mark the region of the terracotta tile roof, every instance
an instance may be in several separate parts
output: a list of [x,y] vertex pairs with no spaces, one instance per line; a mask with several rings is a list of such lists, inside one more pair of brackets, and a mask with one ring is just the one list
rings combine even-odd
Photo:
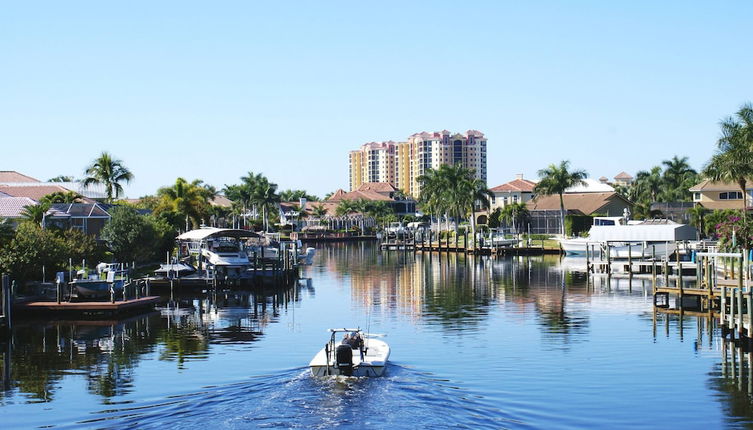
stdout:
[[495,192],[533,192],[533,188],[535,187],[536,183],[532,181],[524,179],[516,179],[509,182],[495,187],[490,189],[490,191]]
[[19,173],[15,171],[0,171],[0,183],[14,183],[41,182],[36,179]]
[[[69,192],[70,190],[62,186],[40,183],[40,185],[24,185],[22,186],[0,185],[0,192],[7,194],[14,197],[27,197],[39,201],[45,196],[57,192]],[[91,203],[93,201],[84,197],[85,202]]]
[[[569,211],[578,211],[586,215],[598,212],[603,207],[615,199],[619,199],[628,202],[623,197],[615,192],[609,192],[605,193],[564,193],[563,198],[565,209]],[[527,205],[529,210],[560,210],[559,195],[550,195],[548,196],[538,196],[534,199],[528,202]]]
[[32,206],[39,203],[29,197],[2,197],[0,200],[0,218],[20,218],[23,211],[26,206]]
[[[705,180],[700,183],[695,185],[688,190],[692,192],[711,191],[740,191],[740,187],[736,183],[728,182],[723,182],[719,181],[717,182],[709,180]],[[753,183],[749,179],[747,182],[746,188],[749,189],[753,188]],[[0,191],[2,191],[1,187]]]
[[373,191],[381,193],[386,193],[395,192],[399,190],[390,183],[382,182],[367,182],[358,187],[356,191]]
[[346,193],[344,190],[340,189],[338,189],[326,200],[331,201],[339,201],[343,195],[347,194]]
[[343,190],[339,190],[335,194],[328,199],[329,202],[338,202],[342,200],[356,200],[363,199],[373,201],[393,201],[393,199],[383,194],[373,191],[360,191],[358,190],[346,193],[344,192],[339,192]]
[[633,176],[632,176],[627,173],[623,171],[614,177],[614,179],[633,179]]

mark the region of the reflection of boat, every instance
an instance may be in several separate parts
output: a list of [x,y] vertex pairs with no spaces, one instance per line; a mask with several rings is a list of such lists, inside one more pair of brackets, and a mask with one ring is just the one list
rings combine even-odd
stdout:
[[[348,376],[383,376],[390,353],[390,349],[387,343],[374,337],[377,336],[364,333],[359,329],[343,329],[330,329],[331,336],[329,341],[322,350],[318,352],[309,364],[313,376],[343,375]],[[342,343],[337,343],[336,338],[339,333],[343,333],[346,338]]]
[[626,222],[624,217],[595,217],[587,238],[564,239],[560,241],[561,248],[568,254],[585,254],[587,249],[592,250],[597,255],[605,251],[608,243],[611,258],[627,258],[631,256],[636,258],[656,256],[660,258],[668,256],[675,252],[677,241],[696,240],[696,231],[694,227],[665,220],[630,221]]
[[108,297],[112,294],[116,294],[123,291],[126,270],[120,264],[113,264],[101,263],[97,268],[97,272],[90,272],[86,269],[79,270],[76,275],[76,279],[72,280],[69,284],[79,297],[86,298],[103,298]]

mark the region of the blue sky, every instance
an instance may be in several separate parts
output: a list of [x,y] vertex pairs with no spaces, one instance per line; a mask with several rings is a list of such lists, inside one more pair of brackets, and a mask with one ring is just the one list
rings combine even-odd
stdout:
[[541,168],[566,158],[595,178],[646,169],[676,154],[688,156],[693,167],[700,169],[712,154],[720,120],[752,99],[753,56],[748,53],[753,6],[751,2],[554,1],[550,2],[298,2],[55,2],[5,2],[0,19],[0,170],[16,170],[44,180],[62,173],[80,177],[86,165],[103,150],[110,151],[133,171],[136,180],[126,189],[130,198],[151,193],[179,177],[200,178],[216,186],[234,183],[248,171],[262,172],[282,188],[299,188],[319,195],[348,186],[347,152],[371,140],[401,140],[418,131],[479,129],[488,135],[489,186],[502,184],[521,172],[530,178]]

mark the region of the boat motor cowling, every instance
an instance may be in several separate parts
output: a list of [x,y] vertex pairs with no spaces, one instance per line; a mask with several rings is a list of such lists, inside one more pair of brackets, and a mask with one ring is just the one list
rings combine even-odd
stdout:
[[353,361],[352,350],[350,345],[338,345],[336,351],[336,364],[339,369],[341,374],[347,376],[352,376],[353,370]]

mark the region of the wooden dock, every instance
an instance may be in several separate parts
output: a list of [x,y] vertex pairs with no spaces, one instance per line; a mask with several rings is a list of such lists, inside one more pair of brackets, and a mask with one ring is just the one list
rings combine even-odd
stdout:
[[113,302],[107,301],[73,302],[35,301],[14,303],[13,309],[17,314],[32,313],[35,315],[44,315],[85,316],[87,317],[110,316],[126,314],[145,311],[154,309],[155,305],[161,301],[161,297],[156,296],[145,297]]

